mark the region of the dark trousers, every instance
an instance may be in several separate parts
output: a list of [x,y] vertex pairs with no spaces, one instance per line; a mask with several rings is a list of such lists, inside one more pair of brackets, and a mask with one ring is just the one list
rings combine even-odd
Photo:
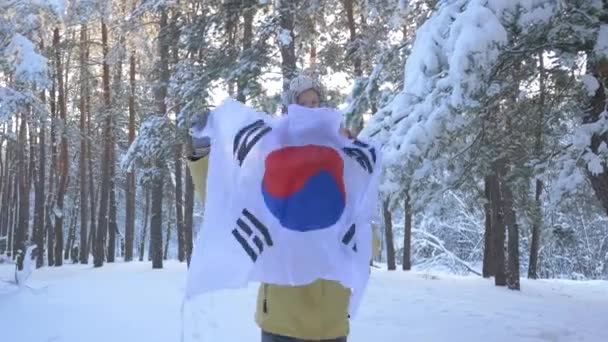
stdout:
[[336,339],[326,340],[312,341],[314,340],[305,340],[289,337],[284,336],[276,335],[262,331],[262,333],[261,342],[347,342],[347,337],[341,337]]

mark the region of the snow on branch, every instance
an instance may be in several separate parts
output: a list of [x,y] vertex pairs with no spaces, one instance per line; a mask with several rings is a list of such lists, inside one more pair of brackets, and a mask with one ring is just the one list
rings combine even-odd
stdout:
[[7,62],[13,65],[15,74],[18,80],[25,83],[35,83],[44,85],[47,80],[47,59],[41,55],[37,53],[35,48],[32,42],[21,34],[15,34],[4,51]]
[[170,159],[173,151],[172,147],[175,141],[175,127],[167,117],[151,115],[141,124],[138,135],[130,146],[126,154],[122,157],[120,165],[125,170],[130,171],[133,165],[137,165],[142,175],[142,181],[145,182],[147,178],[160,176],[164,171],[165,167],[162,166],[162,161]]
[[[422,235],[424,243],[425,243],[440,251],[451,260],[464,267],[470,272],[480,276],[482,274],[478,271],[467,262],[463,260],[446,248],[442,240],[430,233],[423,230],[417,229],[412,229],[412,235]],[[421,239],[418,239],[419,244]]]
[[[464,109],[479,105],[474,99],[478,93],[483,92],[489,74],[500,53],[500,46],[507,42],[507,32],[501,23],[499,15],[490,6],[489,2],[460,0],[441,2],[435,12],[418,30],[411,54],[406,62],[404,77],[404,88],[388,106],[371,119],[363,134],[369,136],[374,136],[383,131],[390,131],[390,134],[379,134],[385,149],[388,178],[399,184],[408,183],[411,179],[411,174],[423,160],[439,138],[464,125],[471,119],[464,114]],[[398,168],[402,172],[391,172],[391,168]],[[402,173],[404,164],[407,170]]]

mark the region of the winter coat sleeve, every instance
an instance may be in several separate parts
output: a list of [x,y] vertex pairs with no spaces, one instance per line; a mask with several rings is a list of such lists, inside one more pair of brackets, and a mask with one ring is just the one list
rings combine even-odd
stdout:
[[209,157],[208,155],[195,161],[189,160],[188,162],[188,166],[190,169],[192,179],[194,186],[196,196],[198,200],[204,203],[206,195],[206,186],[207,178],[209,163]]

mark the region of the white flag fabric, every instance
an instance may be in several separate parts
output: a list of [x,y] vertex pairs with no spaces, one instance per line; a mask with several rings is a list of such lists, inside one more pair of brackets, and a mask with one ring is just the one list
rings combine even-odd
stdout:
[[288,115],[278,118],[273,118],[233,100],[228,100],[210,114],[205,134],[211,136],[211,147],[204,218],[197,237],[189,270],[186,289],[187,298],[213,290],[244,287],[251,281],[294,286],[308,284],[318,279],[334,280],[351,289],[350,314],[354,317],[369,277],[369,264],[372,252],[372,234],[371,221],[376,209],[380,166],[378,150],[370,143],[344,138],[339,133],[341,117],[337,110],[326,108],[311,109],[295,105],[288,106]]

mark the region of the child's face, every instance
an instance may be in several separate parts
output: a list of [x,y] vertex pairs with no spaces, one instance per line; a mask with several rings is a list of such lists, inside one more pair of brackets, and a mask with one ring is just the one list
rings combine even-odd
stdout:
[[300,94],[297,99],[297,104],[305,107],[312,108],[318,108],[320,105],[320,101],[318,93],[315,90],[309,89]]

